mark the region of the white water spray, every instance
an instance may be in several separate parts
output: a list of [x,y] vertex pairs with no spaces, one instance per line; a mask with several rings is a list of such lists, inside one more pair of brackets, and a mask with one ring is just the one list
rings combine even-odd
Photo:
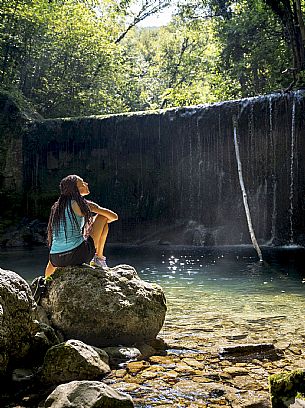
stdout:
[[294,240],[293,227],[293,218],[294,208],[293,204],[294,198],[294,162],[295,140],[295,114],[296,102],[294,96],[293,99],[292,111],[291,132],[291,144],[290,165],[290,193],[289,197],[290,203],[289,213],[290,231],[290,244],[293,244]]
[[243,179],[242,168],[239,151],[239,148],[237,138],[237,129],[236,120],[237,119],[233,118],[234,134],[234,141],[235,151],[238,169],[238,173],[240,185],[242,193],[244,207],[245,209],[248,226],[249,231],[252,243],[258,255],[260,262],[263,262],[262,253],[260,248],[257,242],[253,227],[252,222],[250,211],[248,203],[247,195]]
[[273,196],[272,205],[271,228],[271,236],[270,243],[273,244],[276,236],[276,225],[277,215],[276,206],[277,202],[276,198],[277,188],[276,174],[275,149],[273,137],[273,123],[272,119],[273,115],[272,100],[272,95],[270,95],[269,98],[269,126],[270,142],[272,157],[272,184]]

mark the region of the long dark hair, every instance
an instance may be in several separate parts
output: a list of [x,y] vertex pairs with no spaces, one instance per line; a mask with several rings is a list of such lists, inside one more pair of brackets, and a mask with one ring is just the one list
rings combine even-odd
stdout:
[[81,178],[76,175],[69,175],[62,179],[59,186],[60,188],[60,195],[59,199],[55,202],[51,209],[47,230],[47,234],[48,246],[51,247],[52,241],[52,237],[53,231],[57,234],[59,230],[61,221],[64,226],[65,237],[67,237],[67,228],[65,212],[66,208],[70,220],[72,224],[75,228],[79,228],[78,221],[74,212],[71,205],[72,200],[76,201],[81,211],[85,218],[85,222],[84,229],[85,231],[89,230],[92,220],[90,209],[87,201],[79,192],[77,185],[77,180]]

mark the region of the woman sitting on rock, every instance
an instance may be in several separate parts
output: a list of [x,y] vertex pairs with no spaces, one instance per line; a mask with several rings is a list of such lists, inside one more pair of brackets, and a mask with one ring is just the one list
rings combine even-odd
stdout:
[[[72,266],[90,262],[91,266],[107,267],[106,260],[103,254],[104,247],[108,232],[108,224],[118,219],[118,215],[111,210],[103,208],[96,204],[83,198],[90,193],[88,185],[83,179],[76,175],[70,175],[61,180],[60,185],[60,197],[52,206],[47,230],[48,234],[48,243],[50,250],[49,260],[45,272],[45,277],[49,276],[55,271],[56,267]],[[91,213],[95,213],[94,217]]]

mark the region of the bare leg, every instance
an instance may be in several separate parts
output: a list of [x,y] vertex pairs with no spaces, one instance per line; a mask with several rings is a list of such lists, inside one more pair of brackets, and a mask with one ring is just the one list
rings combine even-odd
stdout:
[[108,227],[107,218],[101,215],[97,215],[93,223],[92,228],[90,235],[93,238],[96,250],[98,257],[103,257],[103,252],[108,233]]
[[53,266],[50,261],[49,261],[46,267],[45,272],[45,278],[46,278],[52,275],[56,269],[57,268]]
[[108,223],[106,223],[103,229],[100,237],[99,244],[97,250],[97,254],[99,257],[103,257],[104,256],[103,254],[104,248],[108,233],[109,230]]

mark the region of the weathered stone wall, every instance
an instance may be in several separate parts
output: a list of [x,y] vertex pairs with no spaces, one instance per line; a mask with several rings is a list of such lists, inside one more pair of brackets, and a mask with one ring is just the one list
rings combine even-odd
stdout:
[[33,217],[48,217],[50,206],[58,196],[58,186],[60,179],[68,174],[78,174],[89,182],[91,193],[90,198],[118,212],[120,220],[111,226],[111,240],[124,242],[167,241],[178,244],[241,244],[250,242],[238,177],[233,138],[233,117],[237,118],[237,132],[244,177],[254,228],[260,243],[281,244],[304,243],[304,154],[304,98],[301,92],[284,95],[279,94],[211,105],[177,109],[150,113],[136,113],[103,117],[89,117],[38,121],[32,122],[22,137],[23,169],[22,182],[26,212]]
[[24,171],[23,160],[23,137],[28,125],[34,121],[42,118],[21,98],[14,99],[10,94],[1,92],[0,95],[0,237],[7,232],[10,225],[14,225],[24,214],[23,204],[24,190],[24,182],[23,175]]
[[4,191],[9,192],[22,192],[23,175],[22,152],[22,130],[23,120],[19,109],[7,95],[0,95],[0,172],[1,176],[0,181],[0,187],[2,193]]

